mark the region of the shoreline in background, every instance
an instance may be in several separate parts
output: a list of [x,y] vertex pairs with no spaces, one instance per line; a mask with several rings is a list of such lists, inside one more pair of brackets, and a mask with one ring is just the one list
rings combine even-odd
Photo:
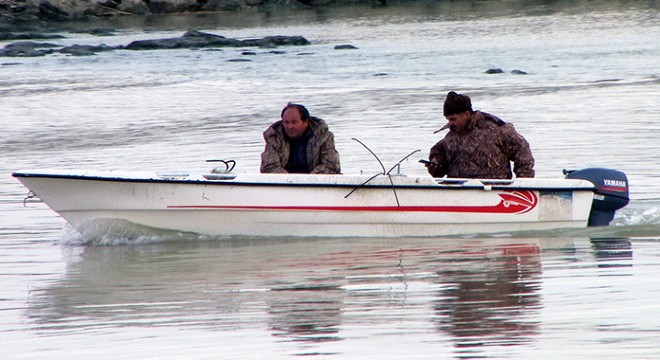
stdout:
[[[512,6],[511,1],[450,0],[91,0],[0,0],[0,34],[11,32],[50,31],[60,31],[67,28],[81,29],[110,28],[149,28],[168,23],[167,19],[173,16],[186,18],[193,21],[212,21],[217,24],[234,26],[232,18],[237,14],[250,14],[257,18],[267,19],[271,20],[289,16],[293,13],[307,12],[316,14],[320,18],[328,13],[348,9],[346,16],[357,16],[366,8],[408,7],[421,9],[422,13],[429,9],[433,13],[440,13],[449,17],[471,17],[478,18],[485,14],[498,14],[502,16],[516,16],[522,13],[543,15],[564,12],[570,13],[588,11],[600,12],[619,11],[625,8],[658,9],[654,0],[637,1],[623,6],[620,2],[608,0],[515,0],[516,4]],[[179,28],[188,26],[179,22]]]

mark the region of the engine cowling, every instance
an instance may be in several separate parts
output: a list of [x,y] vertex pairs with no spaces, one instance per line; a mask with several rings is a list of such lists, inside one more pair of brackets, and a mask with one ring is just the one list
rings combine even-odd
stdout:
[[629,202],[629,183],[627,177],[623,172],[611,169],[601,168],[589,168],[580,170],[564,170],[565,177],[571,179],[582,179],[592,182],[596,188],[588,222],[588,226],[608,226],[615,215],[616,211],[626,206]]

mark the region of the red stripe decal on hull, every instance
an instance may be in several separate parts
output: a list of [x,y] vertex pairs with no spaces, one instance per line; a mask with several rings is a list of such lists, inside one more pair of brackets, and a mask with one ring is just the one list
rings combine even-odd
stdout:
[[167,206],[171,209],[219,209],[242,210],[271,210],[294,211],[330,211],[357,212],[355,211],[368,212],[438,212],[491,213],[514,214],[524,214],[534,209],[538,204],[538,196],[532,191],[512,191],[505,193],[499,193],[500,201],[497,205],[483,206],[251,206],[229,205],[225,206],[193,205]]

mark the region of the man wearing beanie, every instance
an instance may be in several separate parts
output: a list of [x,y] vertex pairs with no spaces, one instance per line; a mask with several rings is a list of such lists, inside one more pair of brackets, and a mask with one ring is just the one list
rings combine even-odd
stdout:
[[534,160],[528,142],[514,128],[512,124],[507,123],[495,116],[479,111],[473,111],[470,97],[452,91],[448,93],[444,103],[444,115],[448,122],[439,131],[449,128],[449,133],[431,148],[427,167],[430,174],[434,177],[500,179],[507,179],[512,178],[511,162],[516,177],[534,177]]

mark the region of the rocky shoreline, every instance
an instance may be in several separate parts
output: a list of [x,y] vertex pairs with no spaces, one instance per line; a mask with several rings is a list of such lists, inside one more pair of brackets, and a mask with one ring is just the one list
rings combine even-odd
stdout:
[[[96,45],[75,45],[65,46],[49,42],[36,42],[30,40],[54,40],[66,38],[57,34],[31,33],[0,33],[0,40],[20,40],[8,44],[0,49],[0,58],[5,57],[23,58],[28,57],[39,57],[57,53],[72,56],[88,56],[103,52],[118,50],[156,50],[179,49],[230,48],[251,48],[272,49],[267,53],[274,54],[283,54],[287,52],[279,50],[271,50],[281,46],[304,46],[312,43],[303,36],[285,36],[279,35],[253,39],[245,39],[227,38],[223,36],[194,30],[189,30],[179,37],[170,38],[139,40],[133,41],[126,45],[110,46],[104,44]],[[334,50],[358,50],[358,47],[351,44],[340,44],[334,46]],[[492,68],[485,71],[486,74],[501,74],[506,72],[499,68]],[[519,75],[527,75],[525,71],[514,69],[510,74]],[[242,51],[240,55],[258,55],[253,51]],[[227,61],[234,62],[251,60],[244,58],[234,58]],[[9,65],[14,65],[18,63],[0,63],[0,66]],[[297,55],[307,55],[311,53],[300,53]],[[103,34],[103,36],[110,36],[113,34]]]
[[96,18],[103,18],[119,16],[140,16],[162,14],[208,12],[258,11],[277,8],[286,9],[299,9],[313,7],[333,5],[362,4],[383,4],[388,0],[0,0],[0,26],[5,28],[23,25],[33,25],[39,22],[92,20]]
[[[99,45],[78,45],[64,46],[48,42],[20,41],[8,44],[0,50],[0,57],[37,57],[57,53],[78,56],[86,56],[113,50],[147,50],[170,49],[191,49],[231,47],[235,48],[244,47],[254,47],[272,49],[281,46],[302,46],[311,44],[308,40],[301,36],[269,36],[261,38],[241,40],[203,32],[191,30],[179,37],[171,38],[143,40],[133,41],[126,45],[115,46]],[[47,39],[58,39],[57,34]],[[40,34],[34,34],[36,40]]]
[[[387,2],[398,3],[426,0],[0,0],[0,41],[14,41],[0,48],[0,58],[38,57],[53,54],[62,54],[72,56],[86,56],[116,50],[192,49],[234,47],[271,49],[281,46],[303,46],[311,43],[302,36],[269,36],[259,39],[240,40],[194,30],[187,31],[181,37],[133,41],[127,45],[109,46],[104,44],[96,45],[78,45],[64,46],[56,43],[56,39],[62,39],[66,37],[55,33],[39,31],[47,24],[59,24],[78,21],[88,21],[93,25],[95,19],[115,18],[125,16],[143,16],[184,13],[209,12],[228,13],[244,11],[266,11],[270,9],[299,9],[329,6],[356,5],[383,5]],[[113,29],[93,28],[88,32],[98,36],[114,36]],[[335,45],[334,50],[356,50],[356,46],[349,44]],[[485,70],[485,74],[500,74],[508,72],[497,67]],[[527,75],[525,71],[514,69],[509,72],[515,75]],[[267,53],[281,54],[285,51],[271,50]],[[256,55],[251,51],[243,51],[241,55]],[[250,61],[244,57],[227,61]],[[55,42],[36,42],[31,40],[50,41]]]

